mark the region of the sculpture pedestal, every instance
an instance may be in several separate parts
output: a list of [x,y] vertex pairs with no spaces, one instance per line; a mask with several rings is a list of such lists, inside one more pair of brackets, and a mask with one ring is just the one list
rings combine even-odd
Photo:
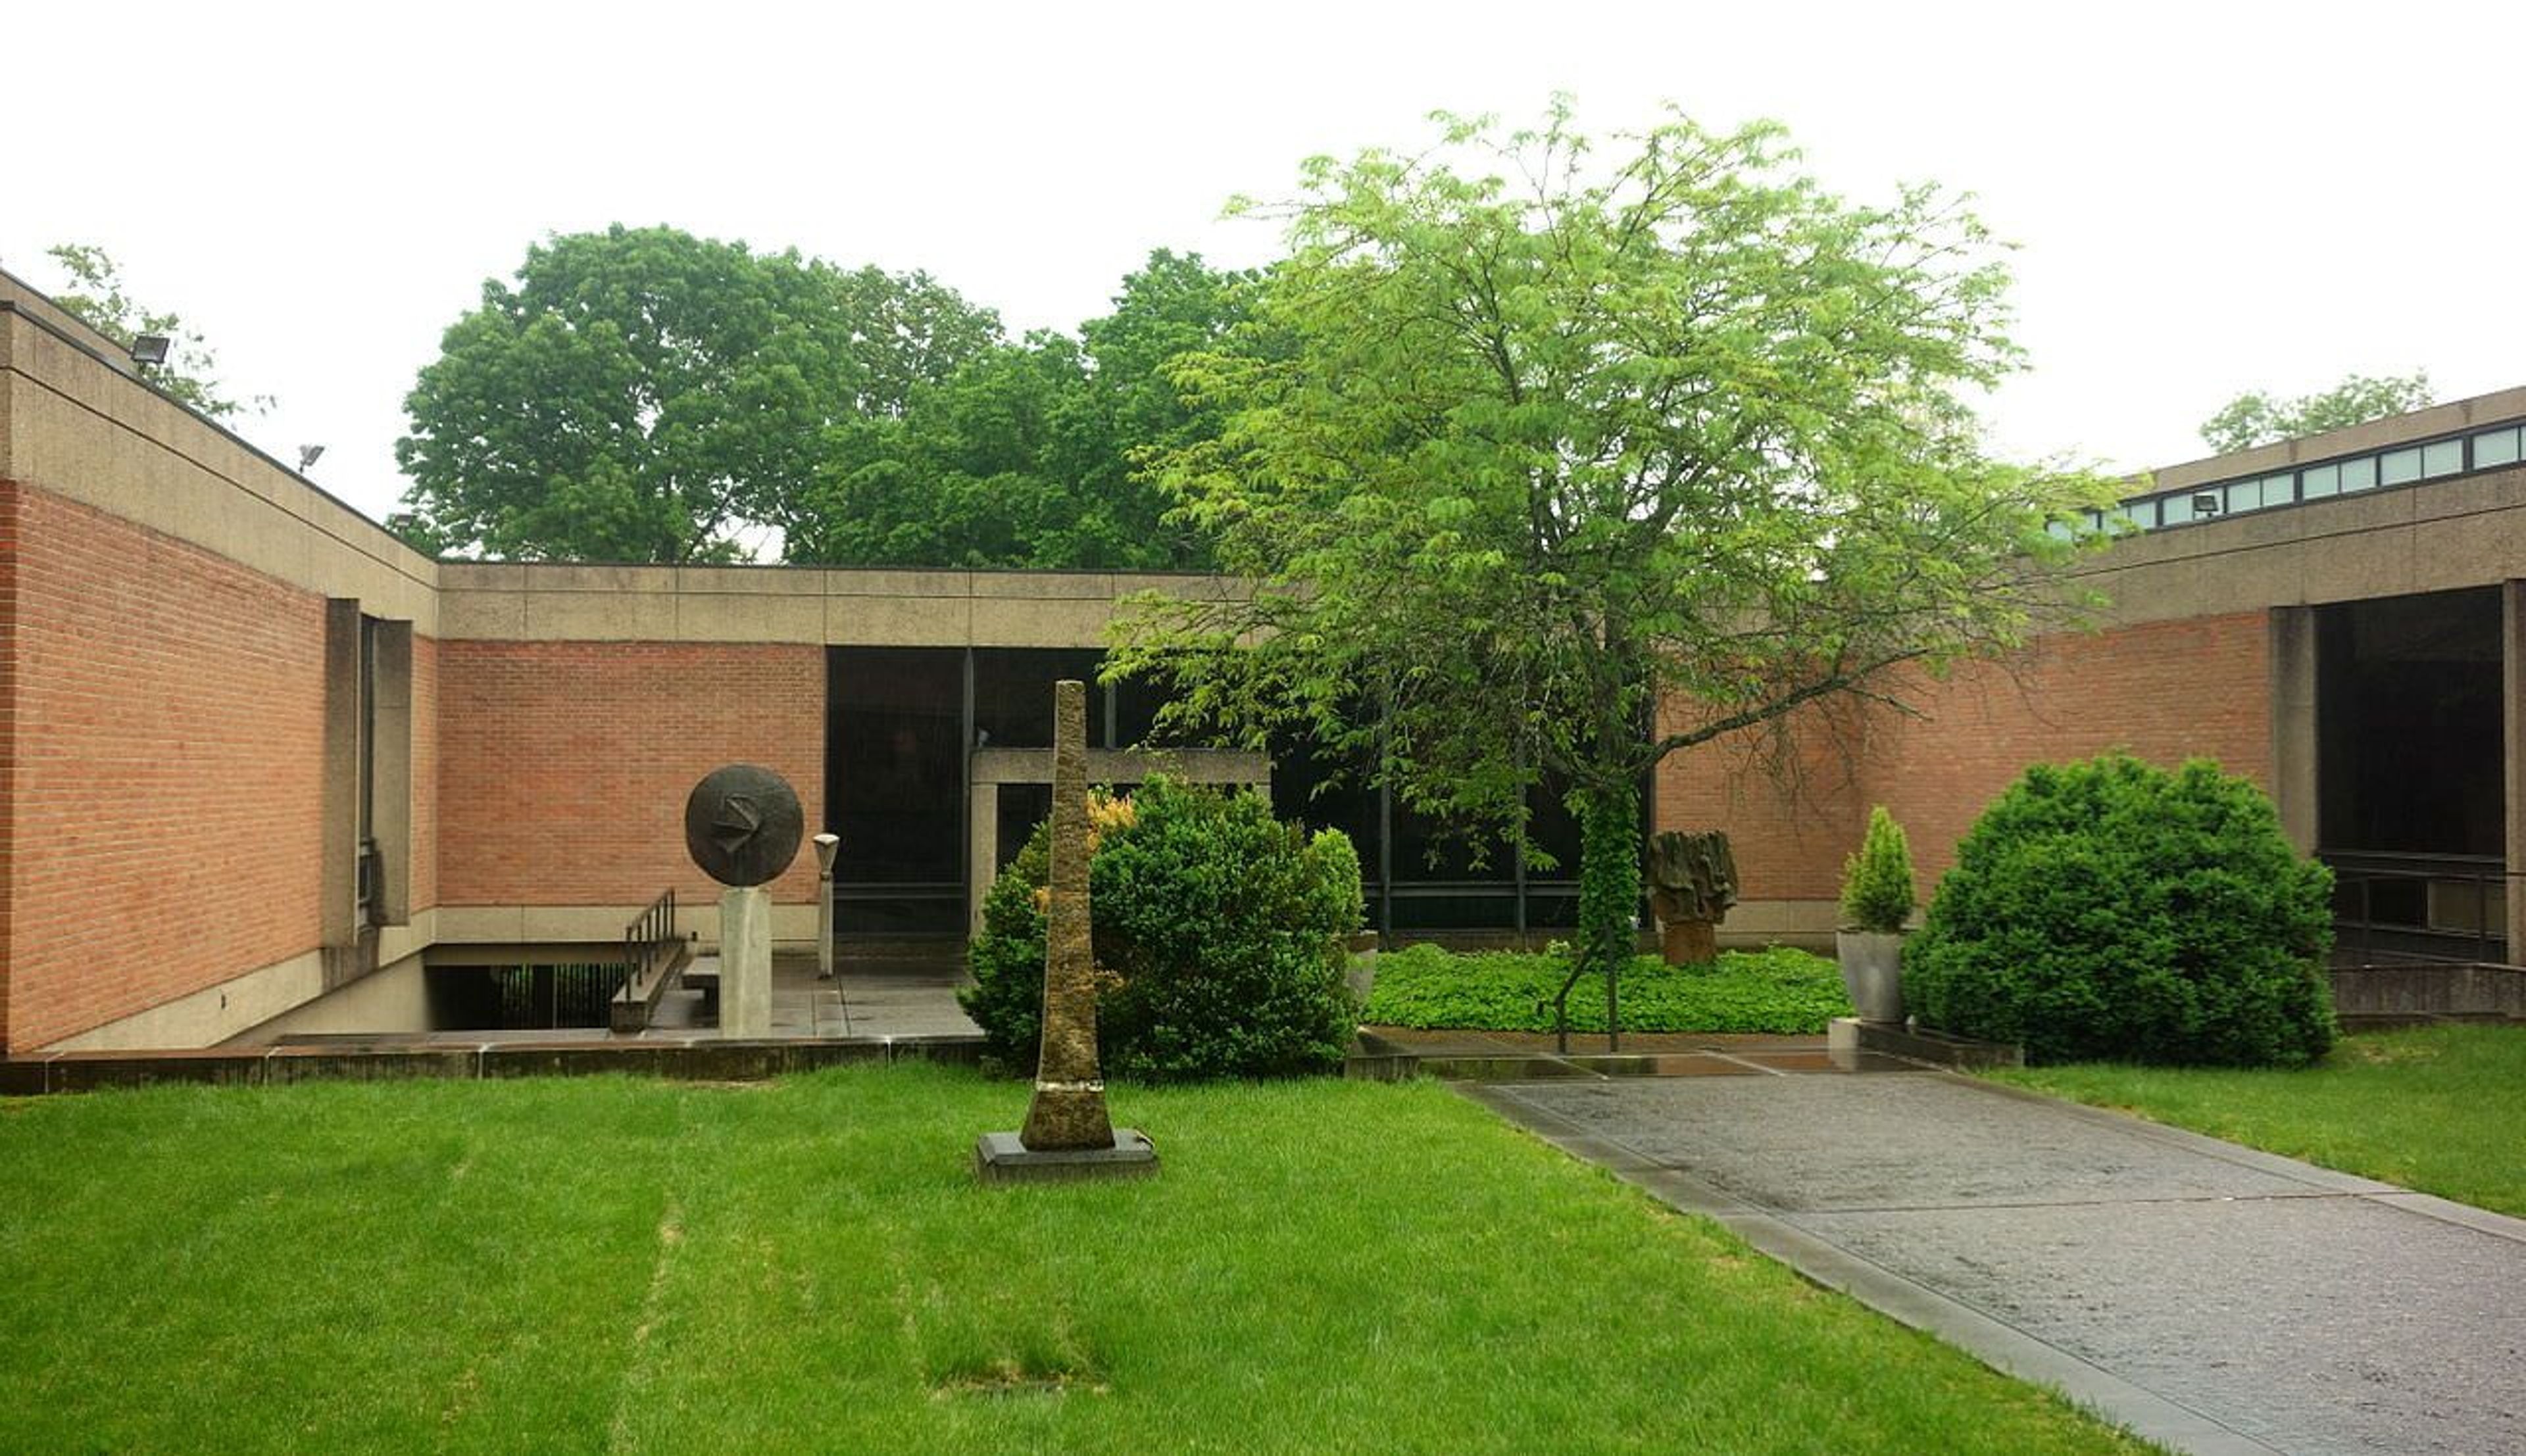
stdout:
[[720,1030],[724,1037],[767,1038],[772,1030],[772,941],[769,894],[759,886],[728,888],[721,897],[721,959]]
[[1015,1132],[989,1132],[978,1138],[975,1159],[977,1176],[985,1183],[1059,1181],[1154,1176],[1160,1166],[1152,1141],[1135,1129],[1115,1129],[1110,1147],[1036,1150],[1027,1148]]

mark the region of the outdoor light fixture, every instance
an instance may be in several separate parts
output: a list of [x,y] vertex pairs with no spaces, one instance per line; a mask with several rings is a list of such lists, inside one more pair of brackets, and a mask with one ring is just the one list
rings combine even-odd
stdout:
[[301,445],[298,449],[298,461],[297,470],[302,474],[309,470],[325,454],[326,446],[318,445]]
[[149,333],[135,336],[129,347],[129,355],[136,364],[152,366],[164,364],[170,352],[171,340],[167,335]]
[[2217,492],[2204,492],[2195,494],[2192,498],[2193,513],[2198,517],[2217,516],[2223,514],[2223,500]]

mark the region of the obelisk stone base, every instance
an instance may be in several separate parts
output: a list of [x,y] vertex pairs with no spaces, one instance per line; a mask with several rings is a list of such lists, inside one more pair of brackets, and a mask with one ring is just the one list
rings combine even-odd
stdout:
[[975,1165],[979,1180],[986,1183],[1059,1181],[1148,1177],[1158,1172],[1159,1162],[1152,1141],[1135,1129],[1115,1129],[1111,1148],[1029,1149],[1015,1131],[982,1133],[976,1148]]
[[759,886],[728,888],[721,897],[721,940],[720,1029],[723,1037],[762,1038],[772,1034],[772,937],[769,894]]

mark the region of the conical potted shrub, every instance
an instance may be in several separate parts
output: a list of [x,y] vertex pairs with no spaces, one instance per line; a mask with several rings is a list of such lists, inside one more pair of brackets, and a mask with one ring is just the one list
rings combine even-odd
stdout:
[[1838,961],[1844,985],[1862,1022],[1902,1022],[1900,963],[1905,925],[1916,905],[1915,882],[1906,834],[1883,805],[1873,807],[1861,847],[1845,861],[1841,902],[1844,926],[1837,934]]

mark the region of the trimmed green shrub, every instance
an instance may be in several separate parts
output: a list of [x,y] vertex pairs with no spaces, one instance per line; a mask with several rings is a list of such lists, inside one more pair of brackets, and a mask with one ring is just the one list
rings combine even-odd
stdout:
[[1901,930],[1917,903],[1913,867],[1904,831],[1883,805],[1873,807],[1860,849],[1845,860],[1841,896],[1842,915],[1847,928],[1866,931],[1893,932]]
[[[1671,966],[1656,956],[1638,956],[1627,963],[1621,979],[1621,1018],[1626,1031],[1814,1033],[1852,1010],[1834,962],[1802,951],[1776,946],[1758,952],[1723,951],[1715,964]],[[1570,973],[1566,956],[1552,953],[1488,952],[1457,954],[1425,944],[1382,954],[1364,1021],[1387,1026],[1550,1032],[1554,1024],[1549,1002]],[[1583,976],[1568,1001],[1572,1030],[1602,1032],[1605,1019],[1602,977]]]
[[1961,1034],[2023,1043],[2032,1061],[2113,1060],[2166,1064],[2300,1065],[2321,1057],[2337,1034],[2321,960],[2330,943],[2330,871],[2296,856],[2262,791],[2201,760],[2171,774],[2126,756],[2108,755],[2090,762],[2033,768],[1989,808],[1959,846],[1957,866],[1939,884],[1922,930],[1905,946],[1903,995],[1924,1022]]
[[[1356,1022],[1356,1004],[1343,982],[1344,942],[1365,917],[1357,857],[1345,835],[1280,823],[1257,794],[1228,794],[1154,778],[1134,793],[1131,814],[1105,814],[1089,869],[1092,934],[1101,981],[1098,1005],[1100,1057],[1107,1074],[1155,1080],[1319,1072],[1339,1067]],[[993,1054],[1011,1066],[1032,1069],[1038,1053],[1046,920],[1036,892],[1048,881],[1049,828],[1041,825],[985,895],[984,928],[969,953],[976,983],[958,998],[983,1029]]]

